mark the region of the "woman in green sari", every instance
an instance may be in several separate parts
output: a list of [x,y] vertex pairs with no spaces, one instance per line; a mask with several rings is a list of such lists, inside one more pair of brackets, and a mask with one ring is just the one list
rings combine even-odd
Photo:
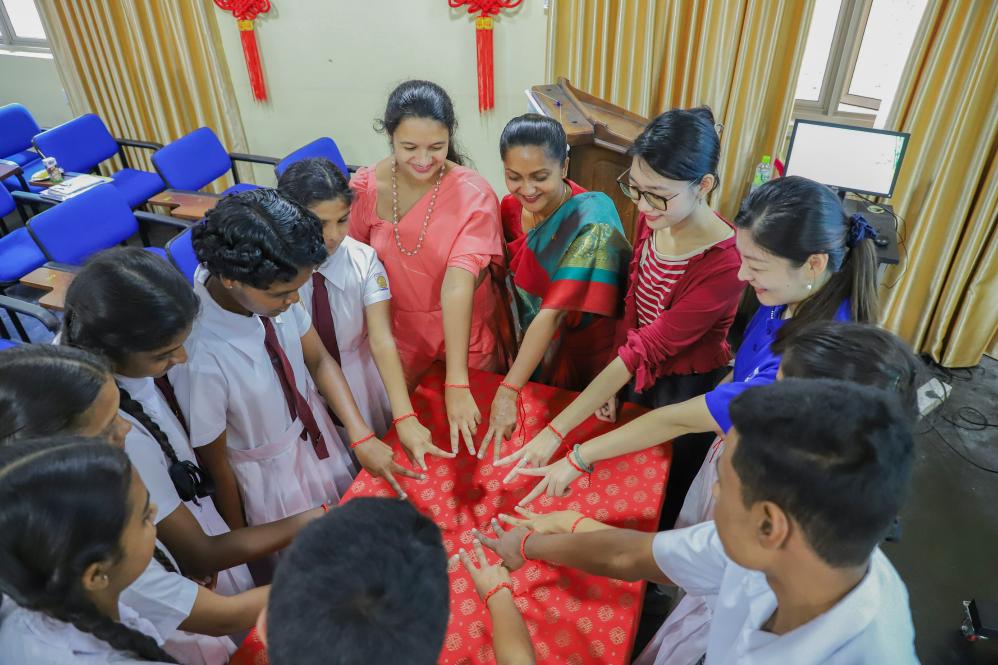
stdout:
[[582,390],[605,366],[615,351],[614,338],[624,293],[631,250],[612,200],[601,192],[589,192],[568,179],[567,137],[560,123],[542,115],[528,114],[512,119],[501,134],[500,147],[509,194],[501,201],[501,218],[508,251],[520,348],[492,403],[489,429],[479,449],[480,459],[492,442],[497,459],[502,441],[510,437],[517,424],[517,401],[521,387],[530,380],[572,390]]

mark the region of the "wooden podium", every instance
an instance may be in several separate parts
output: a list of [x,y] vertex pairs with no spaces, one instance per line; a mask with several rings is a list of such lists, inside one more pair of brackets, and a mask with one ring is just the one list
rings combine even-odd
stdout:
[[648,119],[574,88],[565,78],[559,78],[557,84],[533,86],[528,93],[533,108],[538,112],[560,121],[566,132],[570,149],[569,178],[587,189],[606,193],[614,201],[628,238],[633,243],[637,211],[635,204],[621,192],[617,182],[618,177],[630,167],[631,157],[627,154],[634,141],[648,123]]

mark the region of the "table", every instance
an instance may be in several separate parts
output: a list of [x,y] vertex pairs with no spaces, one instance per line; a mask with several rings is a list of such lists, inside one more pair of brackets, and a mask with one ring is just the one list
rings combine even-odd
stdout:
[[44,266],[34,270],[18,280],[27,286],[50,291],[38,300],[38,304],[46,308],[56,311],[63,311],[66,293],[75,276],[74,272],[60,269],[49,266]]
[[0,181],[4,180],[12,176],[16,177],[24,192],[25,191],[29,191],[28,186],[23,174],[21,167],[15,162],[7,160],[0,160]]
[[220,199],[220,195],[169,189],[156,195],[148,200],[149,204],[168,207],[170,215],[177,218],[192,221],[197,221],[203,218],[207,211],[215,207]]
[[[574,665],[622,665],[629,662],[640,616],[644,583],[624,583],[532,560],[512,574],[516,602],[531,634],[538,661]],[[471,527],[490,533],[489,520],[500,512],[514,515],[513,506],[536,484],[537,477],[522,476],[508,486],[501,484],[510,467],[493,468],[491,450],[484,461],[470,456],[462,442],[462,454],[452,461],[428,456],[428,480],[400,478],[413,504],[440,526],[448,556],[472,544]],[[530,507],[541,512],[570,508],[612,525],[651,531],[657,527],[672,450],[665,445],[599,464],[593,476],[579,480],[566,498],[540,497]],[[490,619],[463,566],[450,573],[451,617],[439,663],[443,665],[469,665],[494,662]],[[522,444],[524,428],[529,439],[578,394],[532,383],[523,389],[523,419],[506,451]],[[432,367],[413,395],[413,406],[438,443],[449,446],[443,395],[443,368]],[[490,373],[471,371],[470,382],[483,419],[476,442],[484,436],[492,399],[502,377]],[[567,447],[611,430],[645,412],[640,406],[624,404],[617,424],[601,423],[592,416],[566,438]],[[342,501],[361,496],[394,496],[386,482],[361,471]],[[393,430],[383,439],[392,446],[399,443]],[[398,460],[406,464],[400,451]]]

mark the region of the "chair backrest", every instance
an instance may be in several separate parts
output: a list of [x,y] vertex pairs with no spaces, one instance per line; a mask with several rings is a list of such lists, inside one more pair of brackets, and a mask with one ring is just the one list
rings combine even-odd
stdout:
[[192,243],[192,227],[186,229],[169,241],[166,246],[167,256],[173,264],[187,279],[192,285],[194,280],[194,273],[199,263],[194,249]]
[[349,174],[347,165],[335,141],[328,137],[321,137],[290,153],[275,166],[275,172],[278,177],[292,164],[303,159],[317,157],[323,157],[328,159],[340,169],[344,176],[349,180]]
[[119,244],[138,232],[138,222],[124,197],[112,184],[99,184],[92,189],[47,209],[31,218],[27,226],[54,261],[72,264],[81,264],[93,253]]
[[202,127],[154,152],[151,158],[156,169],[170,188],[183,190],[198,191],[231,169],[232,164],[228,153],[213,131],[206,127]]
[[119,146],[101,119],[96,114],[86,114],[47,130],[34,137],[34,145],[41,154],[47,157],[54,157],[64,170],[85,173],[91,171],[101,162],[118,154]]
[[0,185],[0,217],[4,217],[14,211],[16,207],[15,201],[9,191],[4,187]]
[[26,107],[18,103],[13,103],[0,107],[0,158],[32,148],[32,138],[41,131],[38,125]]

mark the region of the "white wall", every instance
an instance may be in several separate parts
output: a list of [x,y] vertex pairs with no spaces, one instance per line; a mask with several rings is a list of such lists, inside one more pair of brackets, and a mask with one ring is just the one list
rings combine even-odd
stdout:
[[429,79],[443,86],[454,100],[459,124],[457,138],[464,151],[501,196],[504,192],[497,138],[508,119],[528,110],[524,90],[545,80],[547,17],[540,1],[530,0],[495,21],[495,109],[482,116],[478,112],[475,32],[472,18],[464,11],[451,10],[445,0],[362,0],[355,2],[290,0],[274,4],[274,9],[257,22],[257,35],[269,98],[264,104],[252,99],[235,21],[230,14],[214,11],[251,153],[280,157],[321,135],[333,136],[349,164],[370,165],[387,154],[387,139],[372,130],[373,121],[383,113],[387,96],[394,86],[409,78]]
[[0,106],[16,102],[23,104],[28,108],[38,123],[43,127],[52,126],[67,121],[73,117],[52,56],[46,53],[15,52],[0,48]]

